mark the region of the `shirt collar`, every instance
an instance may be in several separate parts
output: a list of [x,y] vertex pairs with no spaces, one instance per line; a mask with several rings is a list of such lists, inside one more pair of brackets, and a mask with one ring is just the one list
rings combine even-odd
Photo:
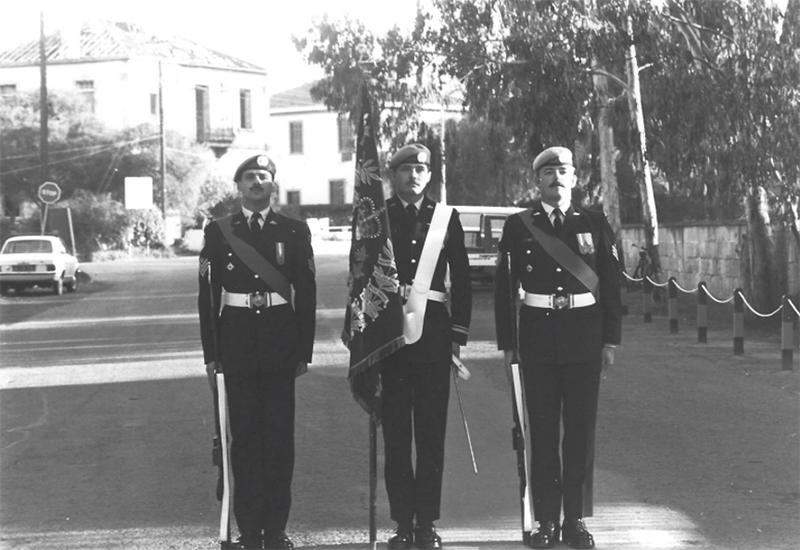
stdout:
[[[542,202],[542,206],[544,210],[548,217],[552,217],[553,212],[556,208],[546,203]],[[561,210],[562,214],[566,214],[567,211],[570,206],[570,203],[567,203],[558,205],[559,209]]]
[[[417,209],[418,212],[421,212],[421,207],[424,200],[424,196],[417,201],[418,202],[413,203]],[[398,196],[398,198],[403,206],[404,210],[411,203],[405,202],[402,198]]]
[[[241,208],[243,213],[247,220],[250,220],[251,217],[254,212],[250,210],[243,206]],[[271,209],[272,208],[268,206],[267,208],[261,211],[260,211],[262,218],[262,220],[266,220],[267,216]]]

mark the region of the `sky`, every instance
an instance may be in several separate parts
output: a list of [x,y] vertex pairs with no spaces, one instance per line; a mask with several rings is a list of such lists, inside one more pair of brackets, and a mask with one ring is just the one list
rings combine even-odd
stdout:
[[394,0],[390,3],[383,0],[227,0],[211,2],[175,0],[0,0],[0,51],[39,38],[39,12],[44,11],[45,33],[49,34],[61,28],[76,24],[82,20],[95,18],[138,23],[153,33],[179,36],[224,53],[264,67],[271,79],[275,79],[272,89],[278,91],[288,89],[322,76],[318,68],[306,65],[292,43],[292,36],[304,36],[315,18],[326,13],[335,20],[346,14],[363,22],[376,33],[381,33],[394,25],[404,28],[412,26],[418,0]]

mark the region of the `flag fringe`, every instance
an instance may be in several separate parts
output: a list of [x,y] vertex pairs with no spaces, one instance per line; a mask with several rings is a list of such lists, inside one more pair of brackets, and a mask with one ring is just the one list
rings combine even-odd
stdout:
[[399,349],[405,345],[405,337],[401,336],[391,340],[371,353],[360,361],[349,367],[348,378],[352,378],[362,373],[372,366]]

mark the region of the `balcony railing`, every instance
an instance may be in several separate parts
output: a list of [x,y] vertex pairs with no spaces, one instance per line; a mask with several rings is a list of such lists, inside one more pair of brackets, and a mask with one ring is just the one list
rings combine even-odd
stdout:
[[207,131],[205,135],[205,142],[211,145],[224,146],[230,146],[234,141],[236,137],[236,131],[232,128],[215,128]]

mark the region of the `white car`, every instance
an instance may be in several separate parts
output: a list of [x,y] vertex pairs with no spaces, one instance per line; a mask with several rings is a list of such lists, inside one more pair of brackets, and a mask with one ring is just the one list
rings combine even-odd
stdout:
[[78,260],[67,252],[65,245],[60,237],[44,235],[11,236],[4,244],[0,254],[0,293],[5,296],[11,288],[19,295],[28,287],[52,288],[55,294],[60,295],[66,287],[69,292],[77,289],[77,273],[79,266]]

